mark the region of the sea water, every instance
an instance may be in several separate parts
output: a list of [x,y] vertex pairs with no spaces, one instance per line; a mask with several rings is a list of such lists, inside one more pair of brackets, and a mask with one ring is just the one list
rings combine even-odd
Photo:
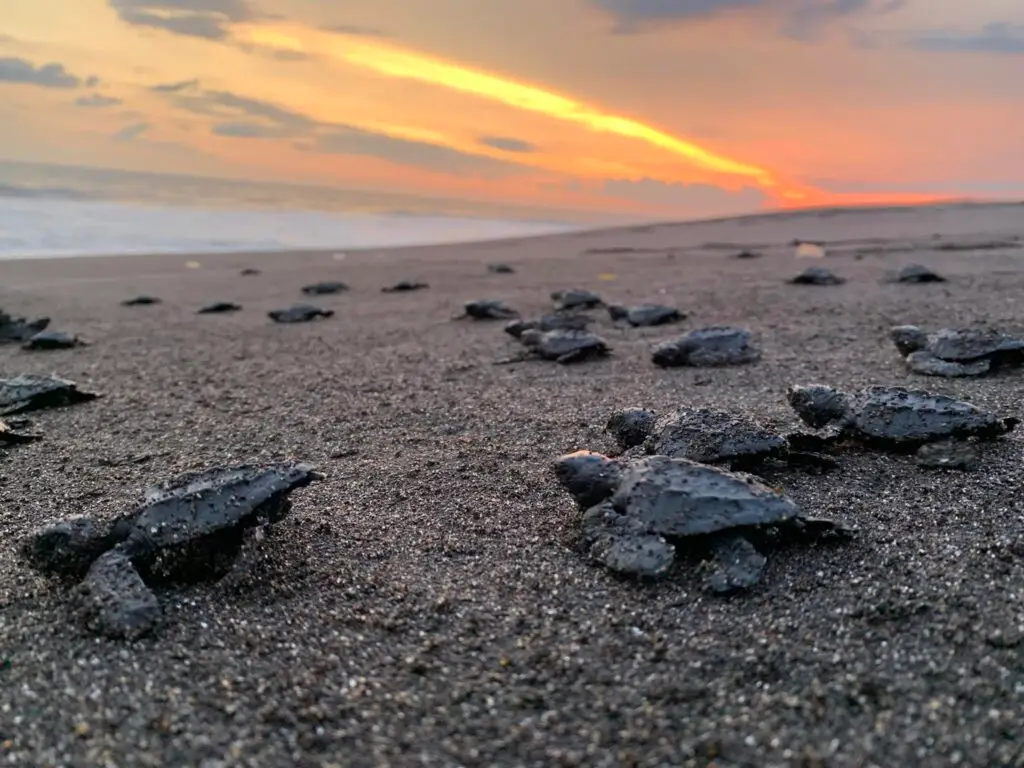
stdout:
[[473,241],[571,231],[583,224],[539,210],[457,200],[287,184],[279,184],[0,161],[0,258],[29,258],[101,254],[188,253],[271,251],[317,248],[346,249]]

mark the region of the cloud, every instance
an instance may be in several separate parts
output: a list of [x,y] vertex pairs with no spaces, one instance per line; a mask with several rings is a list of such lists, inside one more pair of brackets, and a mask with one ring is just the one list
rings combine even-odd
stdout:
[[951,31],[925,33],[917,36],[911,40],[911,47],[922,51],[939,52],[988,53],[1010,55],[1024,55],[1024,24],[1014,25],[1002,22],[994,22],[984,26],[979,32],[967,33]]
[[612,15],[616,22],[613,32],[620,34],[633,34],[667,23],[704,20],[722,16],[758,11],[779,19],[778,32],[786,37],[808,41],[817,37],[820,31],[834,21],[860,14],[883,14],[897,11],[906,5],[907,0],[590,0],[599,8]]
[[354,25],[336,25],[323,28],[328,32],[346,35],[373,37],[389,37],[387,33],[377,28]]
[[98,93],[94,93],[87,96],[81,96],[75,100],[75,105],[80,107],[91,108],[100,108],[119,105],[123,102],[120,98],[105,96]]
[[515,138],[492,136],[485,136],[477,138],[478,144],[508,152],[532,152],[537,150],[536,146],[528,142]]
[[284,131],[279,127],[263,125],[258,123],[236,122],[225,122],[216,124],[212,127],[211,132],[217,136],[233,138],[256,138],[260,139],[283,138],[290,135],[290,131]]
[[193,90],[198,88],[200,84],[199,79],[192,79],[178,82],[154,85],[150,87],[150,91],[158,93],[177,93],[188,90]]
[[62,89],[73,89],[79,87],[82,83],[80,78],[68,72],[62,64],[52,62],[37,66],[22,58],[5,57],[0,59],[0,82],[34,85],[47,88]]
[[151,128],[151,124],[147,122],[139,122],[125,127],[113,134],[112,138],[117,141],[126,142],[130,142],[140,137]]
[[728,215],[748,213],[763,207],[767,198],[761,190],[746,186],[741,192],[734,192],[709,184],[672,184],[649,179],[643,179],[638,181],[618,180],[605,180],[600,191],[608,196],[675,210],[681,215],[690,217]]
[[219,40],[227,37],[230,24],[254,20],[257,16],[246,0],[107,0],[122,21],[133,26],[154,28],[180,35],[212,40]]

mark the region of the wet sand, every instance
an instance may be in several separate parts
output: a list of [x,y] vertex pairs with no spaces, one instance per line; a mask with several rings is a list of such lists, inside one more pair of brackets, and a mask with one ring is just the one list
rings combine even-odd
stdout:
[[[106,395],[92,403],[32,415],[45,441],[4,452],[0,481],[0,764],[24,766],[619,766],[797,766],[996,766],[1024,764],[1019,730],[1024,711],[1024,508],[1021,434],[990,445],[979,473],[929,473],[904,457],[852,453],[824,477],[788,470],[770,476],[811,514],[834,517],[859,530],[855,541],[842,547],[797,547],[772,554],[762,586],[729,600],[704,595],[699,574],[683,565],[657,586],[622,582],[586,562],[575,548],[575,507],[550,476],[551,459],[574,449],[612,450],[602,425],[621,406],[716,405],[787,428],[796,424],[783,396],[791,383],[914,385],[957,396],[1008,415],[1021,415],[1024,373],[969,381],[909,376],[885,333],[895,322],[939,326],[983,321],[1024,333],[1024,249],[991,242],[1024,236],[1024,208],[1004,206],[780,216],[640,228],[486,244],[355,253],[339,263],[328,253],[130,257],[0,262],[0,306],[16,315],[51,315],[54,327],[92,340],[87,348],[43,354],[0,347],[2,373],[56,373]],[[126,510],[148,484],[212,464],[280,458],[309,460],[328,480],[293,494],[294,512],[224,581],[161,594],[168,622],[157,636],[130,644],[94,638],[67,620],[68,589],[32,573],[15,558],[15,541],[37,526],[74,513],[112,516]],[[597,329],[615,349],[611,359],[573,366],[537,362],[492,366],[518,348],[498,323],[451,321],[466,299],[500,298],[532,317],[550,307],[549,291],[578,285],[624,303],[668,301],[690,314],[681,326],[622,331],[598,311]],[[764,348],[762,363],[738,368],[660,370],[650,363],[650,346],[690,328],[719,323],[747,325]],[[289,326],[270,323],[266,311],[308,300],[300,286],[334,278],[351,284],[351,292],[311,300],[338,313],[323,322]],[[810,263],[793,258],[792,238],[833,242],[824,263],[850,280],[839,287],[790,286],[783,281]],[[883,276],[909,262],[921,262],[950,277],[944,285],[880,285]],[[384,295],[379,288],[404,277],[431,284],[422,292]],[[195,316],[202,303],[236,300],[243,312]],[[143,292],[164,298],[159,306],[121,307],[118,302]],[[485,264],[510,263],[516,274],[489,274]],[[742,247],[764,252],[760,259],[731,258]]]

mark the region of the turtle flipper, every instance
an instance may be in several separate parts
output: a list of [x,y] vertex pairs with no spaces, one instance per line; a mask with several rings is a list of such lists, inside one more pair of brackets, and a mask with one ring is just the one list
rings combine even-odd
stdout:
[[802,451],[790,451],[785,458],[786,462],[791,466],[802,467],[812,467],[823,470],[837,469],[840,465],[839,462],[828,456],[814,452]]
[[121,547],[116,547],[102,555],[95,561],[78,588],[78,601],[77,612],[80,618],[89,629],[111,638],[133,640],[143,636],[156,628],[162,617],[161,609],[155,595],[145,584],[129,557]]
[[657,578],[667,573],[675,560],[675,547],[659,535],[646,531],[643,525],[617,513],[610,503],[604,502],[591,508],[585,513],[581,524],[583,539],[591,559],[618,574],[649,579]]
[[906,365],[911,371],[920,375],[954,378],[981,376],[989,372],[991,368],[991,360],[986,358],[968,362],[958,362],[944,360],[925,350],[918,350],[908,355],[905,359]]
[[119,532],[85,517],[79,517],[60,521],[29,536],[21,545],[21,554],[30,566],[42,572],[65,576],[82,577],[98,557],[108,550],[121,538]]
[[719,595],[726,595],[747,589],[757,584],[760,580],[767,562],[765,558],[748,539],[739,534],[725,532],[712,538],[711,545],[713,570],[707,582],[708,590]]

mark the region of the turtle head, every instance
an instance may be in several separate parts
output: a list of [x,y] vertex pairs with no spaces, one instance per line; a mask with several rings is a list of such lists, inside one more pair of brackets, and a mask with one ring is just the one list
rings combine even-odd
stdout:
[[926,348],[928,340],[927,335],[921,328],[911,325],[892,326],[889,333],[891,339],[902,356],[906,357],[912,353]]
[[535,323],[527,320],[517,319],[507,324],[504,329],[506,333],[507,333],[515,338],[519,339],[524,332],[534,327]]
[[118,525],[105,527],[86,517],[78,517],[58,522],[31,535],[21,543],[21,553],[27,563],[36,570],[59,575],[78,576],[84,575],[95,559],[126,537],[129,531],[125,526]]
[[609,305],[607,309],[610,316],[611,320],[616,321],[624,320],[628,317],[629,313],[628,309],[626,307],[619,305]]
[[542,340],[543,332],[535,328],[527,328],[520,333],[519,338],[520,342],[526,346],[531,348],[539,346]]
[[831,387],[820,385],[808,385],[806,386],[794,386],[788,389],[787,398],[790,405],[805,424],[817,429],[842,421],[849,413],[849,404],[847,395]]
[[624,451],[639,445],[643,444],[652,431],[657,417],[655,413],[649,410],[637,407],[631,407],[619,410],[612,414],[605,428],[615,439],[619,447]]
[[589,508],[612,496],[618,487],[621,477],[621,465],[614,460],[599,453],[588,451],[578,451],[561,457],[555,462],[554,471],[559,483],[571,494],[582,507]]

